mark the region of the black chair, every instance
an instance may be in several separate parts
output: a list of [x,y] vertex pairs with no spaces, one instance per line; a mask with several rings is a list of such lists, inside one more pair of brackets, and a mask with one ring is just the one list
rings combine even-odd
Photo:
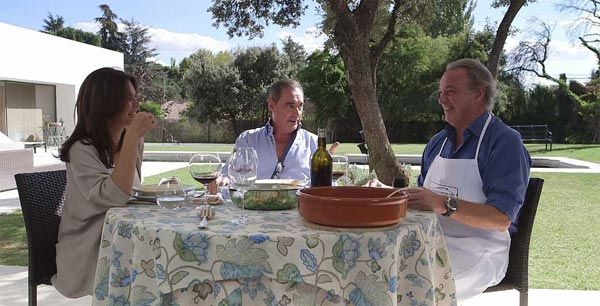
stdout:
[[15,174],[15,178],[22,210],[28,241],[28,293],[29,305],[37,306],[37,286],[41,284],[51,285],[50,279],[57,271],[55,259],[59,225],[61,219],[66,183],[66,170]]
[[498,284],[485,290],[485,292],[491,292],[516,289],[519,293],[520,298],[519,306],[528,306],[528,265],[530,240],[535,217],[544,181],[543,179],[537,178],[530,178],[521,212],[518,218],[518,230],[511,239],[511,245],[509,253],[509,262],[507,272],[502,281]]

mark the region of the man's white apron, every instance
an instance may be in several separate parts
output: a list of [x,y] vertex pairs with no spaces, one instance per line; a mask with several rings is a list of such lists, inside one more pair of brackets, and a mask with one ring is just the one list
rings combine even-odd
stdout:
[[[508,256],[510,245],[510,237],[508,230],[502,231],[478,229],[440,215],[439,220],[444,233],[449,253],[451,265],[456,284],[457,294],[457,299],[462,300],[472,297],[482,292],[488,287],[499,283],[505,275],[508,264]],[[491,113],[487,119],[480,135],[474,159],[448,159],[440,156],[447,139],[443,143],[439,152],[429,169],[424,182],[424,187],[438,194],[450,196],[474,203],[486,203],[487,199],[482,189],[483,185],[479,171],[477,160],[481,143],[491,119]],[[459,205],[458,211],[462,210]]]

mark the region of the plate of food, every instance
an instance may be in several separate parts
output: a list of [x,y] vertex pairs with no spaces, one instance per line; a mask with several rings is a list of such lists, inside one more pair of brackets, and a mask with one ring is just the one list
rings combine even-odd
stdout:
[[[136,186],[132,188],[133,192],[133,197],[138,200],[146,201],[151,202],[156,202],[156,199],[158,191],[158,186],[151,184],[146,184],[144,185]],[[192,185],[184,185],[184,189],[187,194],[194,192],[196,187]]]

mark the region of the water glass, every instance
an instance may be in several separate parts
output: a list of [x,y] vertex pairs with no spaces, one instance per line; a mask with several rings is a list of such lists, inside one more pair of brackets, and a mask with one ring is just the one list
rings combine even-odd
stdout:
[[256,180],[257,176],[258,160],[256,151],[250,147],[240,147],[233,153],[230,159],[228,167],[228,174],[230,183],[241,195],[242,212],[241,216],[235,218],[230,221],[235,224],[242,225],[248,224],[247,217],[244,213],[244,196],[246,191],[251,188]]
[[332,164],[332,179],[334,183],[335,186],[336,181],[342,177],[347,175],[348,161],[348,157],[339,155],[335,155],[331,157],[333,161]]
[[186,199],[186,194],[183,185],[181,181],[178,177],[170,177],[166,178],[162,178],[157,186],[157,203],[160,207],[168,209],[177,209],[181,208],[184,203]]

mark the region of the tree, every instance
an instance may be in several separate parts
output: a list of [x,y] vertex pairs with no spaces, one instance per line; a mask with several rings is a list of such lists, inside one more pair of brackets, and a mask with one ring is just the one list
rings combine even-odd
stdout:
[[288,61],[289,72],[288,74],[290,78],[296,78],[298,74],[306,65],[307,58],[307,54],[303,46],[299,44],[292,40],[293,39],[289,36],[281,40],[283,47],[283,52],[286,57]]
[[173,75],[173,70],[171,67],[167,67],[157,63],[148,62],[143,66],[144,70],[148,75],[147,81],[143,85],[143,90],[139,90],[141,96],[143,96],[145,100],[155,101],[162,104],[168,101],[177,100],[182,100],[182,84],[181,79],[179,79],[177,75]]
[[473,0],[460,0],[456,1],[440,0],[435,0],[433,3],[433,16],[430,24],[427,28],[427,32],[433,37],[442,36],[449,36],[468,31],[473,25],[472,14],[475,7],[475,4]]
[[70,27],[64,27],[65,20],[62,16],[58,15],[54,15],[48,11],[48,16],[43,20],[44,26],[42,32],[68,39],[92,45],[96,46],[100,46],[100,38],[96,34],[77,29]]
[[156,56],[156,48],[148,46],[151,41],[151,38],[148,33],[148,28],[131,19],[132,20],[120,20],[125,24],[124,32],[120,34],[121,40],[121,51],[124,55],[125,70],[137,78],[138,84],[138,91],[141,100],[152,99],[159,101],[164,101],[162,94],[159,98],[152,90],[152,84],[163,80],[161,77],[162,70],[160,65],[150,65],[148,61],[150,58]]
[[561,11],[564,11],[579,14],[580,16],[578,20],[572,28],[574,34],[577,34],[578,38],[584,47],[594,53],[598,60],[598,69],[596,73],[600,70],[600,0],[570,0],[560,6]]
[[511,25],[521,8],[528,3],[535,2],[538,0],[494,0],[491,7],[498,8],[508,6],[508,8],[499,25],[495,37],[493,47],[488,57],[487,66],[493,76],[497,77],[499,64],[505,43],[508,36]]
[[95,18],[95,21],[99,24],[100,28],[98,34],[101,38],[101,47],[120,52],[122,49],[122,36],[118,29],[116,21],[118,16],[110,9],[109,5],[105,4],[102,4],[98,6],[102,12],[102,16]]
[[[318,124],[325,124],[328,130],[335,133],[334,128],[339,122],[344,130],[349,128],[348,122],[356,111],[350,98],[351,96],[346,72],[343,61],[339,55],[331,54],[330,50],[327,49],[323,51],[315,50],[308,58],[308,62],[305,68],[300,72],[299,77],[303,87],[306,98],[316,105],[316,120]],[[330,115],[335,113],[335,117]]]
[[[376,87],[377,79],[376,73],[379,59],[396,32],[396,25],[400,16],[404,18],[417,11],[417,4],[422,4],[418,0],[407,2],[399,0],[392,1],[364,0],[359,2],[342,0],[319,1],[325,13],[324,27],[329,28],[332,39],[340,53],[348,72],[348,78],[354,102],[360,117],[367,143],[370,149],[370,160],[380,179],[390,185],[395,177],[408,176],[401,168],[396,159],[388,139],[386,130],[377,101]],[[217,26],[222,25],[228,28],[228,33],[231,37],[246,35],[251,37],[260,36],[269,21],[282,26],[295,26],[306,8],[301,0],[279,1],[225,0],[213,0],[213,5],[209,8]]]
[[51,34],[57,35],[58,31],[59,31],[64,28],[64,23],[65,21],[63,17],[57,14],[58,15],[53,15],[52,13],[48,12],[48,16],[47,17],[43,19],[44,24],[43,28],[43,32]]
[[439,36],[435,38],[425,34],[420,28],[413,28],[412,34],[406,34],[406,38],[399,38],[392,42],[381,59],[382,63],[379,68],[380,82],[378,83],[379,103],[384,115],[386,126],[393,130],[400,128],[406,121],[440,120],[439,109],[436,99],[439,77],[443,73],[445,66],[450,59],[452,44],[459,44],[464,35],[449,37]]
[[207,50],[199,50],[188,59],[189,65],[184,75],[184,86],[187,92],[187,96],[192,100],[190,106],[186,112],[187,116],[195,119],[199,122],[226,120],[230,122],[236,135],[241,132],[238,123],[239,120],[253,108],[251,101],[240,99],[240,94],[242,93],[244,85],[240,78],[238,70],[230,63],[219,63],[211,52]]
[[265,122],[268,116],[267,97],[267,91],[269,86],[276,81],[288,77],[288,62],[285,56],[279,52],[275,45],[269,47],[253,47],[236,51],[233,64],[239,73],[240,79],[243,83],[243,87],[240,93],[240,99],[250,104],[246,110],[259,116],[261,121]]
[[92,32],[88,32],[70,27],[66,27],[59,30],[55,35],[58,36],[94,46],[100,46],[100,37]]
[[157,55],[157,47],[150,47],[151,37],[148,33],[149,28],[138,23],[133,18],[130,20],[121,20],[125,26],[125,30],[122,34],[122,51],[124,54],[125,65],[136,65],[141,66],[145,65],[148,59]]
[[151,113],[157,117],[158,118],[163,118],[165,117],[165,113],[162,109],[161,104],[151,100],[147,100],[147,101],[142,102],[139,107],[139,110],[142,111]]
[[[543,21],[537,20],[537,27],[533,32],[533,39],[520,42],[518,46],[510,56],[510,70],[514,71],[523,75],[527,74],[531,74],[551,81],[558,85],[558,89],[574,101],[579,113],[584,119],[589,131],[591,131],[591,140],[594,144],[600,142],[600,91],[596,84],[597,80],[593,79],[578,93],[572,90],[573,83],[569,84],[565,75],[558,78],[551,75],[547,72],[546,66],[553,29]],[[597,53],[598,61],[600,64],[600,53]]]

